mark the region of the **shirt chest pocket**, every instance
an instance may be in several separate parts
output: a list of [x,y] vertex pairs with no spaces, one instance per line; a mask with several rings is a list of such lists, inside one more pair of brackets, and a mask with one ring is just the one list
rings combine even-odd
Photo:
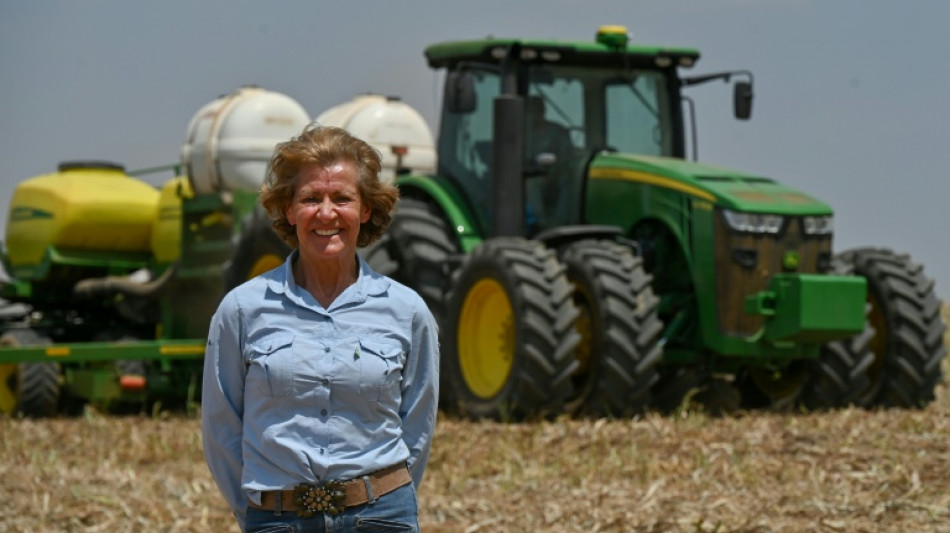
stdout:
[[394,397],[398,394],[398,387],[401,381],[404,362],[403,352],[399,344],[360,339],[359,343],[360,357],[360,394],[368,401],[379,401],[381,394]]
[[248,345],[248,365],[247,384],[248,388],[273,397],[287,396],[293,389],[294,375],[297,362],[294,351],[294,337],[290,335],[274,335],[259,340]]

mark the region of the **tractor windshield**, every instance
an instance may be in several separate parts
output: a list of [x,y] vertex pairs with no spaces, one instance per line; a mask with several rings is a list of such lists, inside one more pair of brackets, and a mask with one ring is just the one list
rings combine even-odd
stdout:
[[604,149],[627,153],[670,157],[674,150],[671,112],[665,77],[661,73],[648,71],[632,73],[620,69],[545,65],[530,68],[528,77],[525,120],[525,191],[527,199],[529,233],[563,225],[583,223],[582,194],[587,162],[594,152]]
[[[524,152],[523,165],[527,233],[531,235],[550,228],[583,222],[582,197],[587,162],[595,152],[605,149],[626,153],[663,156],[674,156],[673,113],[665,75],[658,71],[634,71],[618,68],[545,64],[541,66],[530,66],[520,72],[519,92],[525,99]],[[461,69],[470,81],[472,107],[468,109],[444,109],[439,138],[439,172],[458,185],[484,228],[488,228],[492,210],[493,101],[502,91],[503,75],[498,66],[468,63]]]
[[[673,137],[672,116],[665,76],[661,72],[649,71],[628,72],[619,69],[544,65],[532,68],[529,75],[528,100],[529,121],[540,118],[569,132],[572,148],[588,153],[592,150],[607,148],[626,153],[663,156],[673,156]],[[531,128],[529,124],[526,148],[532,150]],[[531,117],[534,109],[544,113],[544,117]]]

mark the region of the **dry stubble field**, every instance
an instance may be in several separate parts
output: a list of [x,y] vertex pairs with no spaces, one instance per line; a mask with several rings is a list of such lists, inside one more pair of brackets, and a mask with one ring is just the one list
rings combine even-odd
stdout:
[[[427,477],[420,490],[420,516],[423,532],[757,532],[950,532],[950,389],[942,384],[936,402],[922,410],[869,411],[852,409],[820,414],[743,413],[719,418],[687,412],[672,416],[649,415],[631,420],[565,420],[532,424],[473,423],[443,417],[440,421]],[[237,531],[203,463],[198,419],[191,417],[107,417],[91,412],[77,419],[33,420],[0,419],[0,528],[0,532],[186,532]],[[944,362],[944,375],[950,375],[950,363]]]

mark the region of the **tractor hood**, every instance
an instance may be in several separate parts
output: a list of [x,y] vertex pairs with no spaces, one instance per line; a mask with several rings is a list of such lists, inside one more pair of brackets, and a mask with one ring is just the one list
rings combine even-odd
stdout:
[[719,207],[737,211],[780,214],[785,215],[832,215],[831,206],[771,179],[675,158],[604,153],[596,156],[590,165],[590,180],[623,180],[673,190],[708,201]]

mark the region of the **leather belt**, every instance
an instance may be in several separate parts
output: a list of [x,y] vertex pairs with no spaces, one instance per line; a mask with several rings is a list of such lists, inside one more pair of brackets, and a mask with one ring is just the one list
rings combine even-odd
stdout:
[[[249,503],[251,507],[272,511],[305,512],[312,515],[314,511],[322,511],[325,509],[316,509],[299,505],[301,491],[322,491],[324,487],[333,487],[326,492],[336,492],[340,497],[340,503],[344,507],[353,507],[365,504],[410,483],[412,479],[406,464],[398,464],[355,479],[340,482],[330,481],[323,484],[313,485],[303,484],[292,490],[261,491],[261,504]],[[332,514],[337,514],[332,510],[328,510]]]

